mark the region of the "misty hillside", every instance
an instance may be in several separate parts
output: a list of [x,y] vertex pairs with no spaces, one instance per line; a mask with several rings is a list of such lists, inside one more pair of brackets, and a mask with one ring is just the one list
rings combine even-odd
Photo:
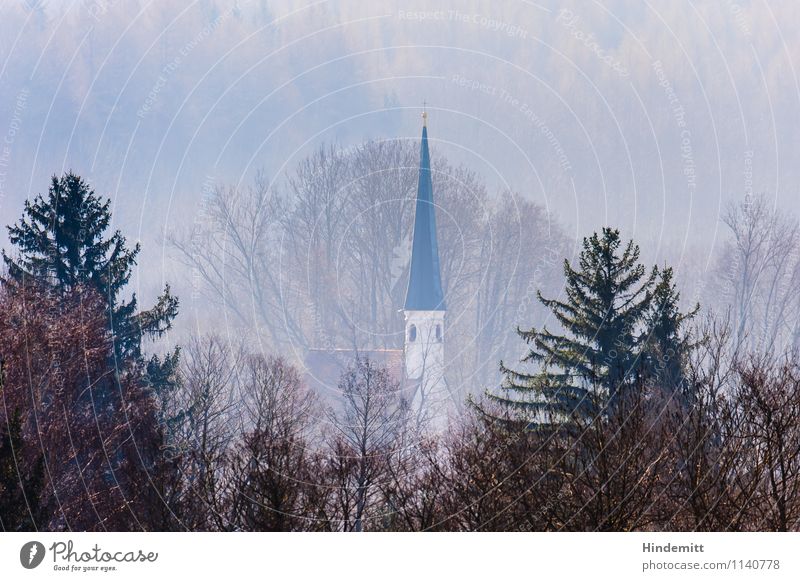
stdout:
[[[643,531],[796,531],[800,529],[800,86],[800,4],[795,0],[677,1],[395,0],[196,0],[190,3],[143,0],[2,0],[0,12],[0,531]],[[23,568],[40,565],[45,545],[29,540],[19,552]],[[763,568],[779,554],[752,554],[737,569]],[[76,548],[72,572],[89,559]],[[240,549],[225,566],[247,559]]]
[[590,7],[578,2],[514,3],[451,2],[434,11],[424,2],[332,2],[200,1],[188,6],[152,6],[145,2],[20,0],[2,4],[0,23],[1,128],[5,133],[0,202],[4,224],[18,216],[23,200],[45,189],[50,175],[72,168],[113,199],[114,219],[129,237],[144,241],[136,283],[140,293],[152,296],[168,278],[185,297],[190,291],[166,238],[201,223],[203,194],[218,185],[250,186],[260,171],[271,187],[286,192],[286,179],[304,158],[328,142],[349,148],[368,140],[417,140],[422,102],[429,104],[433,155],[474,172],[493,198],[505,189],[544,208],[574,242],[603,224],[614,224],[642,243],[644,254],[703,274],[718,257],[725,231],[720,219],[725,204],[755,190],[780,207],[797,211],[798,83],[793,65],[800,49],[800,33],[785,24],[798,17],[795,3],[675,3],[632,10],[616,1]]

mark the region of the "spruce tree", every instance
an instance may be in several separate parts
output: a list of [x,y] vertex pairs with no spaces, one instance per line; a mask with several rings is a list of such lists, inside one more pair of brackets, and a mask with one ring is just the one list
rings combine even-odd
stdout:
[[691,334],[685,329],[687,323],[693,319],[699,310],[699,304],[685,314],[679,310],[680,295],[673,281],[673,268],[666,267],[659,272],[659,280],[654,290],[650,309],[646,316],[643,361],[643,375],[667,392],[683,391],[687,388],[685,372],[691,352],[697,346]]
[[26,201],[22,218],[15,224],[8,227],[9,239],[16,251],[15,257],[2,252],[10,279],[22,284],[31,283],[42,286],[49,291],[68,293],[78,285],[88,285],[97,289],[107,301],[110,331],[114,340],[116,365],[118,369],[142,363],[141,343],[144,336],[159,336],[169,329],[177,311],[178,302],[167,286],[152,309],[139,312],[135,293],[126,302],[121,295],[129,281],[140,247],[138,243],[130,249],[120,231],[107,232],[111,223],[110,199],[103,201],[80,176],[70,172],[61,177],[53,176],[47,196],[37,195],[33,201]]
[[623,247],[619,231],[605,227],[601,233],[584,239],[578,262],[579,268],[575,269],[565,259],[566,300],[546,299],[539,293],[538,298],[552,313],[565,332],[560,334],[544,329],[516,330],[531,347],[523,362],[537,364],[538,368],[532,373],[513,370],[500,363],[505,377],[505,396],[493,396],[503,404],[523,410],[523,416],[534,423],[546,423],[577,414],[592,417],[602,412],[614,399],[619,392],[636,384],[639,378],[641,331],[652,304],[657,275],[656,268],[649,271],[639,262],[640,249],[631,240]]

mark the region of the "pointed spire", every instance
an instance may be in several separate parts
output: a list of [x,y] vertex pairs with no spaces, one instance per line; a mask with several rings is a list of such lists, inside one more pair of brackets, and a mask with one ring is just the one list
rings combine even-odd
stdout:
[[404,309],[422,311],[445,311],[444,297],[441,281],[436,226],[427,132],[427,112],[423,110],[423,123],[420,159],[418,189],[416,201],[411,266],[409,280]]

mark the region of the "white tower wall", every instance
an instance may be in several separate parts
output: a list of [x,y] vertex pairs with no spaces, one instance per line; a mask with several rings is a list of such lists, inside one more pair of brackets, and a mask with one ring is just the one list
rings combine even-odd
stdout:
[[412,409],[421,424],[429,424],[435,427],[446,424],[449,396],[444,377],[444,311],[405,311],[405,347],[404,352],[406,376],[408,380],[419,383],[412,402]]

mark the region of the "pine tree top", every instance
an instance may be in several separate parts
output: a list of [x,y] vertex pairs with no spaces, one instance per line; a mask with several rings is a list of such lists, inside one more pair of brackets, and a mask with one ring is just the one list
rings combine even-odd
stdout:
[[68,293],[82,285],[97,289],[108,305],[109,328],[115,343],[115,351],[119,360],[141,363],[141,340],[144,335],[159,336],[169,329],[178,309],[178,302],[167,286],[154,307],[138,313],[136,294],[125,302],[119,295],[129,281],[140,250],[138,242],[131,248],[126,247],[126,240],[119,230],[109,232],[112,217],[109,200],[103,200],[79,175],[69,172],[60,177],[53,175],[47,195],[38,194],[32,201],[25,201],[22,219],[8,228],[10,242],[16,250],[15,256],[2,252],[10,280],[17,282],[31,281],[62,293]]
[[119,230],[105,237],[111,222],[110,200],[102,201],[81,177],[70,172],[61,177],[53,176],[47,196],[39,194],[31,201],[26,201],[22,218],[15,224],[8,227],[10,243],[19,251],[16,258],[3,252],[3,258],[8,268],[10,277],[16,280],[29,277],[66,291],[80,284],[90,284],[107,297],[112,306],[116,305],[118,294],[128,282],[140,248],[138,243],[131,250],[126,247],[124,238]]

